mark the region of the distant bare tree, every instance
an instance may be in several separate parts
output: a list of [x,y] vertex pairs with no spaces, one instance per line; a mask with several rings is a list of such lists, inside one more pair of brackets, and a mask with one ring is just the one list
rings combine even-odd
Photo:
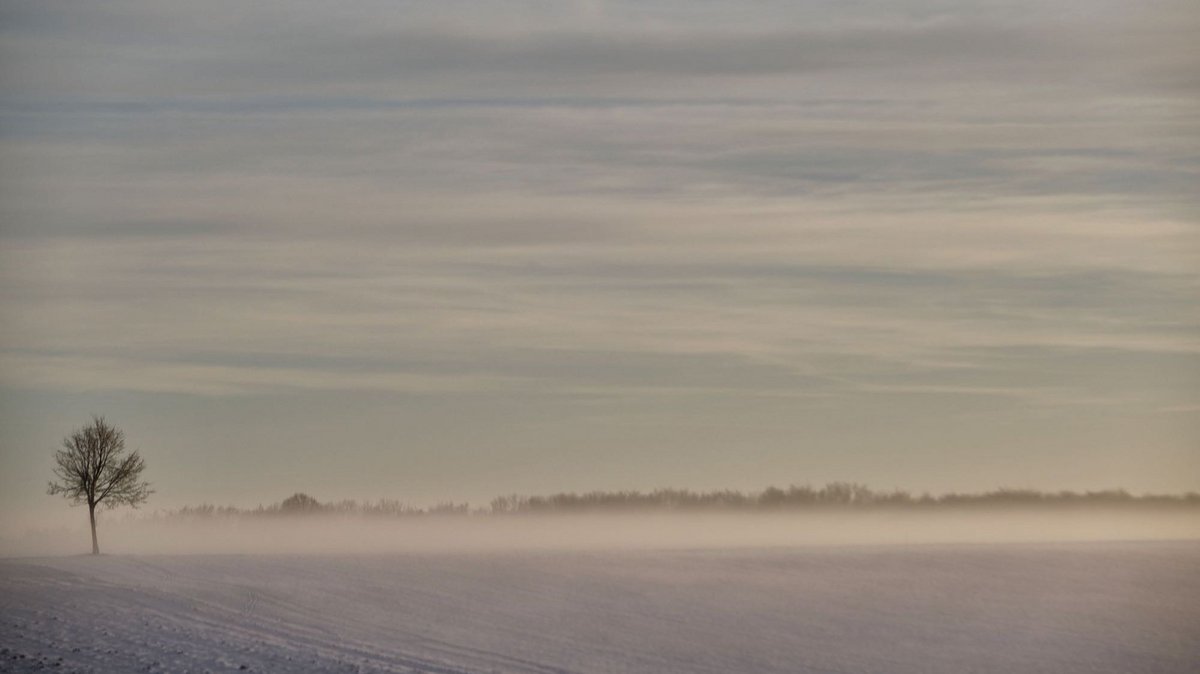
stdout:
[[280,505],[281,512],[292,514],[299,513],[310,513],[322,510],[324,507],[317,499],[305,493],[297,492],[283,501]]
[[139,479],[146,465],[136,450],[125,456],[124,435],[122,431],[106,423],[103,417],[94,416],[90,425],[75,431],[63,440],[63,449],[56,452],[54,474],[57,480],[49,482],[48,494],[62,494],[74,505],[87,504],[92,538],[92,554],[99,554],[95,510],[101,504],[110,509],[122,505],[139,506],[152,492],[149,483]]

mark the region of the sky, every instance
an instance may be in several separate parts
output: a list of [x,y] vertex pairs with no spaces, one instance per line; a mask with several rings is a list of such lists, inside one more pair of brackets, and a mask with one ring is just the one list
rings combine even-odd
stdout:
[[0,9],[0,528],[80,516],[44,492],[59,441],[95,414],[106,416],[146,458],[154,510],[204,502],[256,506],[303,490],[318,497],[486,503],[495,494],[668,487],[748,489],[839,480],[933,492],[1010,488],[1200,490],[1200,68],[1200,11],[1192,1],[576,1],[216,2],[9,0]]

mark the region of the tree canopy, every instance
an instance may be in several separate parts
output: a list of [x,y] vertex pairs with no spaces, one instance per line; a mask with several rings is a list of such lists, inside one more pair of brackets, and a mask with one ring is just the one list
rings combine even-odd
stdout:
[[121,430],[108,424],[103,417],[94,416],[91,424],[73,432],[63,440],[63,448],[55,453],[54,480],[49,482],[48,493],[52,495],[63,495],[74,505],[87,504],[89,511],[93,543],[93,555],[99,552],[95,528],[95,507],[100,506],[112,508],[122,505],[136,506],[145,501],[153,491],[148,482],[141,480],[145,462],[136,450],[126,455],[124,434]]

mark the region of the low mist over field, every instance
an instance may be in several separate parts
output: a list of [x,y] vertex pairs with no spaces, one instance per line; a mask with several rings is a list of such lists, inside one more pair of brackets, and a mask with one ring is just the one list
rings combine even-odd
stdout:
[[[106,523],[103,530],[105,550],[112,554],[344,554],[470,551],[673,549],[727,549],[838,545],[1153,540],[1200,539],[1200,513],[1072,512],[1054,513],[988,511],[971,513],[717,514],[568,515],[502,519],[434,517],[394,521],[354,518],[334,515],[276,521],[131,521]],[[82,553],[87,551],[87,528],[37,532],[0,540],[0,556],[15,556]]]
[[[106,549],[123,554],[283,553],[340,554],[471,551],[674,549],[724,549],[852,545],[1200,539],[1200,495],[1134,497],[1122,491],[1044,494],[1030,490],[914,497],[899,491],[880,493],[860,485],[833,483],[817,490],[809,487],[773,488],[750,494],[730,491],[699,493],[683,490],[497,497],[487,509],[449,502],[424,510],[392,501],[323,503],[301,492],[271,506],[245,510],[231,507],[195,506],[169,512],[102,518]],[[87,529],[64,528],[57,530],[32,530],[0,539],[0,555],[65,554],[82,550]]]

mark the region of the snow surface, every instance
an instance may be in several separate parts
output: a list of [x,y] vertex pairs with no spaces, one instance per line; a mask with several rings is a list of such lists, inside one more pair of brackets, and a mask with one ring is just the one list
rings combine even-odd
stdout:
[[31,558],[0,560],[0,670],[104,672],[522,672],[534,674],[565,672],[876,672],[892,674],[954,672],[1200,672],[1200,542],[1109,543],[878,546],[666,551],[531,551],[345,555],[206,555]]

